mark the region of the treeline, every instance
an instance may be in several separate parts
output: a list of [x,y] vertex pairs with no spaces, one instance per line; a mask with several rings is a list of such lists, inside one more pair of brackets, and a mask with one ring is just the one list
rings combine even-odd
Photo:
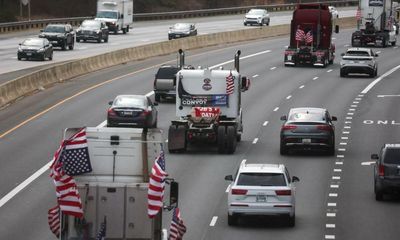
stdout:
[[[227,7],[245,6],[271,4],[289,3],[296,2],[292,0],[134,0],[134,13],[141,13],[154,12],[177,11],[192,10]],[[96,6],[97,0],[31,0],[31,19],[59,18],[68,17],[93,16],[96,12]],[[26,20],[28,16],[28,6],[21,6],[19,0],[0,0],[0,22],[11,22],[21,20]]]

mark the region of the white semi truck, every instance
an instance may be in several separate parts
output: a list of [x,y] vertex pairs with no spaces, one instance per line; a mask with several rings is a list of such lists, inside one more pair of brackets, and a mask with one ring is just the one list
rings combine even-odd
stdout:
[[[155,240],[167,239],[166,231],[161,229],[162,211],[155,218],[149,219],[147,209],[149,176],[154,160],[160,153],[162,140],[161,132],[157,129],[150,129],[146,130],[134,128],[95,128],[87,127],[86,131],[90,160],[93,171],[74,177],[82,202],[84,215],[84,219],[78,219],[72,216],[62,215],[60,240],[95,239],[102,223],[106,218],[106,239]],[[177,183],[169,180],[171,185],[170,198],[173,202],[170,206],[177,203],[178,188]],[[77,129],[71,128],[65,130],[64,139],[74,134]]]
[[[182,69],[177,73],[176,82],[176,115],[177,119],[172,121],[168,133],[168,148],[170,152],[179,152],[186,151],[188,143],[195,143],[199,141],[216,144],[219,153],[235,153],[237,141],[241,141],[241,135],[243,131],[241,99],[241,93],[248,90],[250,83],[248,77],[242,77],[239,72],[239,62],[240,50],[235,55],[235,68],[231,70],[227,70],[219,69],[211,70],[207,68],[199,69]],[[184,52],[179,49],[180,61],[180,66],[184,66]]]
[[392,0],[360,0],[359,3],[360,18],[358,26],[359,29],[352,34],[351,41],[352,47],[357,47],[374,46],[385,47],[389,45],[389,44],[394,45],[396,44],[396,31],[394,14],[392,6],[393,3]]
[[97,0],[97,7],[96,20],[101,20],[105,22],[108,27],[110,32],[114,32],[116,34],[121,30],[124,34],[128,32],[131,24],[132,26],[133,20],[133,0]]

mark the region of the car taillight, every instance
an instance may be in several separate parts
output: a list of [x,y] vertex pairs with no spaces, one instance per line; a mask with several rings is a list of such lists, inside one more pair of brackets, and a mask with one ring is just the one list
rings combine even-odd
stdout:
[[116,116],[117,115],[115,111],[114,110],[110,108],[109,110],[108,108],[108,115],[111,116]]
[[146,116],[150,115],[151,112],[147,110],[144,110],[142,113],[142,115]]
[[276,195],[283,196],[290,196],[291,194],[291,190],[275,190]]
[[293,130],[297,128],[297,126],[293,125],[284,125],[283,127],[282,125],[282,130]]
[[243,189],[232,189],[231,191],[232,195],[246,195],[248,191],[249,190]]
[[384,165],[380,164],[379,165],[379,169],[378,167],[379,174],[378,172],[379,176],[384,176],[385,174],[384,169]]
[[332,129],[332,127],[328,125],[318,125],[317,128],[318,130],[325,131],[331,131]]
[[295,51],[287,50],[285,51],[285,55],[294,55],[295,53]]

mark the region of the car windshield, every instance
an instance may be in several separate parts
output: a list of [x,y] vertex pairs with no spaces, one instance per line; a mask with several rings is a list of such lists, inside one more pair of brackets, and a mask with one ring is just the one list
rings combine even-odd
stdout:
[[118,17],[118,16],[117,12],[109,11],[99,11],[96,16],[98,18],[106,18],[117,19]]
[[325,119],[324,114],[314,112],[310,112],[306,111],[308,112],[297,112],[289,115],[288,121],[295,122],[320,122],[325,121]]
[[244,173],[240,173],[237,183],[237,185],[242,186],[286,186],[286,182],[285,179],[284,174],[280,173],[254,173],[242,172]]
[[190,29],[190,24],[178,23],[174,25],[173,28],[177,30],[181,30]]
[[44,29],[44,32],[49,32],[64,33],[65,31],[65,27],[63,26],[50,25],[48,26]]
[[351,56],[370,56],[368,52],[366,51],[348,51],[347,50],[346,55]]
[[131,97],[119,97],[113,101],[115,102],[113,103],[114,107],[134,107],[143,108],[147,105],[146,104],[145,98]]
[[263,10],[257,9],[252,9],[247,13],[250,14],[259,15],[263,14]]
[[43,46],[43,40],[41,39],[27,39],[23,41],[22,44],[22,45],[29,46]]
[[386,164],[396,164],[400,165],[400,148],[387,148],[385,152],[384,160]]
[[81,26],[83,27],[92,28],[99,28],[100,24],[100,22],[96,21],[84,21]]
[[161,68],[158,70],[156,78],[163,79],[171,79],[175,78],[175,74],[177,73],[178,69],[179,68],[172,67],[169,67],[165,68]]

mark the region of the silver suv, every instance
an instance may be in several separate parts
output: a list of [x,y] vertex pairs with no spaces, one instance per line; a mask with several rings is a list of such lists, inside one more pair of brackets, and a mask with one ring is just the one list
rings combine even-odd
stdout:
[[346,52],[342,54],[342,59],[340,63],[340,77],[345,77],[349,74],[355,73],[362,74],[367,74],[371,77],[376,77],[378,73],[378,64],[375,58],[379,56],[370,49],[368,48],[349,48]]
[[291,178],[287,169],[283,164],[246,164],[246,160],[243,160],[235,176],[229,175],[225,177],[225,180],[232,181],[228,189],[228,225],[236,225],[238,222],[238,217],[245,215],[283,215],[288,217],[288,225],[295,226],[295,187],[293,183],[299,181],[298,177],[294,176]]
[[382,148],[379,154],[372,154],[371,157],[372,159],[376,160],[374,171],[374,185],[375,197],[377,201],[383,200],[384,194],[391,193],[395,192],[400,193],[400,144],[385,144]]

